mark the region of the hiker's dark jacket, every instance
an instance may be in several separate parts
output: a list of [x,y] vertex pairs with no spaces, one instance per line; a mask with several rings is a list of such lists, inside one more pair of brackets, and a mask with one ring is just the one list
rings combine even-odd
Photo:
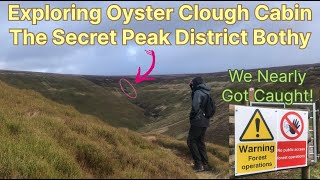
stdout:
[[209,127],[210,123],[209,124],[209,119],[204,116],[203,110],[202,106],[206,104],[205,103],[207,100],[209,94],[210,96],[210,87],[204,84],[197,84],[195,82],[192,91],[192,108],[190,114],[190,123],[192,126],[203,127]]

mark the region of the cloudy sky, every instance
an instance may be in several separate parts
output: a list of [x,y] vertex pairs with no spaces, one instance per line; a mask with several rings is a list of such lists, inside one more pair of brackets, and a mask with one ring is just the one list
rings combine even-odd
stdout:
[[[183,3],[192,4],[196,2],[96,2],[76,2],[77,6],[90,8],[97,7],[102,8],[102,22],[98,25],[92,25],[88,22],[50,21],[52,22],[40,21],[36,27],[28,21],[8,21],[8,4],[19,3],[21,7],[43,7],[47,2],[40,3],[36,2],[19,2],[0,2],[0,32],[0,41],[1,45],[0,54],[0,69],[76,74],[109,75],[129,75],[136,74],[138,67],[141,66],[143,74],[150,67],[151,59],[143,50],[152,48],[156,54],[156,65],[152,74],[167,74],[200,73],[223,71],[230,69],[256,68],[276,66],[316,63],[320,62],[319,46],[320,32],[320,4],[316,2],[299,2],[300,6],[312,9],[313,21],[297,22],[285,22],[257,21],[253,15],[254,9],[259,2],[198,2],[200,7],[215,8],[235,7],[240,3],[250,10],[251,16],[249,22],[242,21],[231,26],[221,22],[208,21],[208,22],[195,21],[183,22],[177,16],[178,9]],[[206,31],[210,28],[214,31],[220,31],[225,27],[232,31],[238,32],[242,29],[247,29],[252,37],[252,28],[262,28],[269,32],[277,32],[281,29],[291,28],[298,32],[312,32],[311,39],[306,49],[300,50],[298,46],[242,46],[191,46],[187,45],[183,46],[139,46],[132,42],[126,46],[121,45],[115,46],[108,45],[104,46],[97,45],[93,46],[56,46],[51,44],[51,32],[57,28],[62,28],[67,32],[108,32],[114,28],[120,35],[117,39],[121,42],[121,29],[130,28],[138,32],[157,32],[159,28],[164,28],[167,32],[173,31],[177,28],[183,28],[188,29],[193,27],[200,31]],[[119,4],[122,8],[143,7],[150,5],[157,7],[171,7],[176,9],[171,21],[166,22],[148,21],[140,22],[134,21],[129,25],[122,25],[122,21],[112,22],[105,17],[105,11],[110,4]],[[9,28],[26,28],[33,32],[46,32],[50,40],[46,46],[14,46],[12,36],[9,32]],[[50,7],[69,8],[73,2],[51,2]],[[295,2],[281,2],[264,2],[270,7],[281,7],[281,4],[287,4],[292,8]]]

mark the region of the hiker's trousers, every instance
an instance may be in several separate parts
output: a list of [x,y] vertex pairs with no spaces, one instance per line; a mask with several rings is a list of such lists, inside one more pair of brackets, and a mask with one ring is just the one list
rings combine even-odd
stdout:
[[195,164],[195,165],[204,164],[208,164],[208,160],[205,143],[204,141],[205,135],[207,128],[205,127],[201,127],[191,126],[189,132],[187,142],[189,148],[193,159]]

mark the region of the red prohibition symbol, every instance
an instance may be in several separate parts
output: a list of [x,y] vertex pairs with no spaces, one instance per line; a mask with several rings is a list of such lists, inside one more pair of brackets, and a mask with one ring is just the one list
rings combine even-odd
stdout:
[[[304,123],[302,117],[296,112],[292,111],[287,113],[282,117],[281,121],[281,125],[280,123],[281,127],[280,128],[283,135],[285,137],[290,140],[294,140],[300,137],[303,132],[304,128]],[[283,125],[285,121],[289,124],[289,125],[294,131],[296,135],[294,136],[288,136],[288,135],[284,130],[284,125]],[[296,118],[301,124],[301,128],[300,132],[289,118],[290,115],[292,115],[296,116]]]

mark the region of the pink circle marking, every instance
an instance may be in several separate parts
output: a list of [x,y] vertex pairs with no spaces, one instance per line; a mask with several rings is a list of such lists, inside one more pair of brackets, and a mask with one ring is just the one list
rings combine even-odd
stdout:
[[[123,93],[128,97],[132,99],[133,99],[137,98],[137,94],[136,90],[132,84],[126,79],[123,78],[119,80],[119,84]],[[130,86],[133,90],[135,95],[136,96],[131,96],[124,91],[122,84],[122,80],[126,81]]]

